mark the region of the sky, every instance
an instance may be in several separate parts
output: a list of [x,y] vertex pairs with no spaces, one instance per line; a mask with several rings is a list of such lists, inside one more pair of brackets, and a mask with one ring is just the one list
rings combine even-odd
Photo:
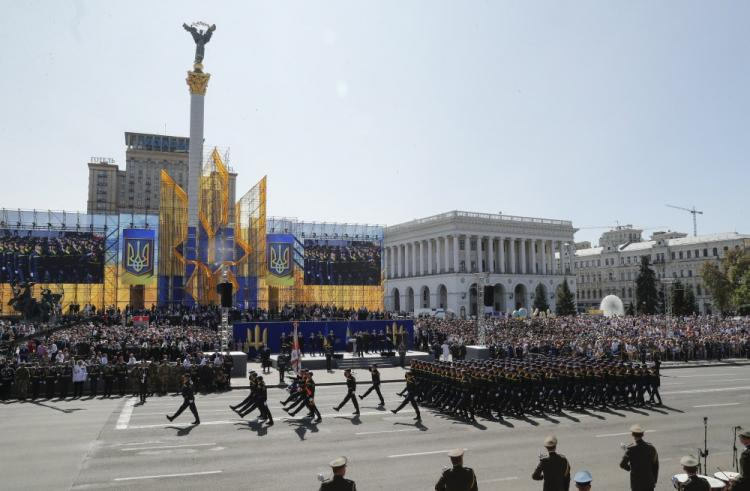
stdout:
[[747,209],[750,147],[750,1],[441,1],[437,0],[321,1],[4,1],[5,26],[0,32],[2,115],[0,126],[2,192],[0,207],[86,210],[89,157],[111,157],[124,167],[126,131],[189,135],[189,93],[184,79],[193,62],[194,42],[180,25],[200,20],[218,25],[204,56],[204,70],[212,74],[205,101],[205,144],[229,149],[230,164],[238,174],[238,196],[268,175],[268,214],[309,220],[390,225],[454,209],[573,220],[577,240],[596,240],[605,229],[618,223],[647,228],[692,232],[692,216],[665,204],[699,208],[698,234],[735,231],[750,233]]

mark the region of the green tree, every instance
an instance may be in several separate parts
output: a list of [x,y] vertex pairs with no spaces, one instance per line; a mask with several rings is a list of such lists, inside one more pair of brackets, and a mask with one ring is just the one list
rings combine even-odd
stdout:
[[724,314],[734,311],[741,312],[750,310],[750,255],[744,250],[733,249],[728,251],[718,264],[711,262],[705,262],[700,269],[701,278],[716,307]]
[[574,297],[570,289],[566,279],[565,278],[563,284],[559,286],[556,295],[557,299],[556,306],[556,315],[561,316],[576,315],[577,312]]
[[658,298],[655,273],[650,267],[650,256],[642,256],[640,270],[636,280],[636,293],[637,311],[641,314],[652,314],[656,313]]
[[549,309],[549,305],[547,301],[547,297],[546,290],[540,282],[535,289],[534,296],[533,309],[537,310],[540,312],[545,312]]

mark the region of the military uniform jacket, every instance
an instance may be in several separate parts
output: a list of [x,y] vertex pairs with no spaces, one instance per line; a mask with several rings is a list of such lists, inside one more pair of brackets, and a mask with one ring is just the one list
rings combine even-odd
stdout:
[[323,482],[320,487],[320,491],[356,491],[356,486],[354,481],[345,478],[341,476],[334,476],[334,477]]
[[352,393],[356,391],[356,379],[352,376],[350,376],[346,381],[348,392]]
[[568,491],[570,484],[570,466],[565,456],[554,452],[552,452],[546,457],[541,458],[535,470],[532,475],[532,479],[537,480],[544,480],[543,491]]
[[478,489],[476,477],[474,472],[470,467],[455,466],[450,469],[446,469],[442,474],[441,477],[435,486],[435,491],[477,491]]
[[620,464],[621,468],[630,472],[631,491],[653,490],[656,484],[658,477],[659,464],[657,451],[651,444],[639,439],[638,442],[630,445],[626,450]]
[[739,464],[740,477],[737,478],[732,488],[732,491],[750,491],[750,447],[747,447],[742,453],[740,457]]
[[696,476],[692,476],[688,478],[685,484],[680,487],[681,491],[711,491],[711,487],[708,481],[701,477]]

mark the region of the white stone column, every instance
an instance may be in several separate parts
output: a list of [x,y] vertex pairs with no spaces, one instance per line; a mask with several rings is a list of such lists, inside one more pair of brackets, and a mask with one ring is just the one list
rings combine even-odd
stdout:
[[496,256],[494,246],[495,237],[491,236],[488,239],[488,262],[489,260],[488,269],[488,273],[494,274],[496,270],[495,264],[495,260]]
[[527,239],[520,239],[519,242],[520,267],[519,274],[527,274],[527,262],[526,249],[526,245]]
[[453,269],[455,273],[459,273],[459,239],[457,234],[452,236],[453,238]]
[[432,240],[434,239],[428,238],[427,241],[427,274],[429,275],[433,274],[433,255]]
[[497,248],[498,256],[498,271],[501,273],[505,273],[505,237],[500,237],[497,242],[498,250]]
[[514,274],[517,272],[516,253],[516,239],[512,236],[509,240],[509,245],[510,267],[510,273]]
[[476,253],[477,273],[483,273],[483,267],[482,263],[484,259],[484,255],[482,249],[483,236],[478,235],[476,241],[476,249],[477,255]]
[[550,254],[550,256],[552,264],[552,275],[557,274],[558,270],[557,265],[557,263],[555,259],[556,241],[551,241]]
[[548,257],[546,251],[546,241],[541,239],[540,244],[540,261],[541,273],[545,275],[548,274],[548,266],[547,268]]
[[471,236],[467,234],[465,237],[465,271],[470,274],[472,270],[471,267]]
[[537,274],[536,259],[536,250],[537,240],[533,238],[530,242],[531,267],[531,274]]

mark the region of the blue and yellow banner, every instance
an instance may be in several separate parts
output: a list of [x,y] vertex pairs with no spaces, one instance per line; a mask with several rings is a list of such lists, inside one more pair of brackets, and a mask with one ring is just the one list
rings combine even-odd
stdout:
[[293,266],[294,268],[293,256],[294,236],[290,234],[267,234],[266,263],[268,273],[266,279],[267,284],[271,286],[294,286]]
[[122,284],[139,285],[143,285],[150,284],[155,278],[155,231],[150,229],[125,229],[123,233],[122,248],[122,263],[123,273],[121,277]]

